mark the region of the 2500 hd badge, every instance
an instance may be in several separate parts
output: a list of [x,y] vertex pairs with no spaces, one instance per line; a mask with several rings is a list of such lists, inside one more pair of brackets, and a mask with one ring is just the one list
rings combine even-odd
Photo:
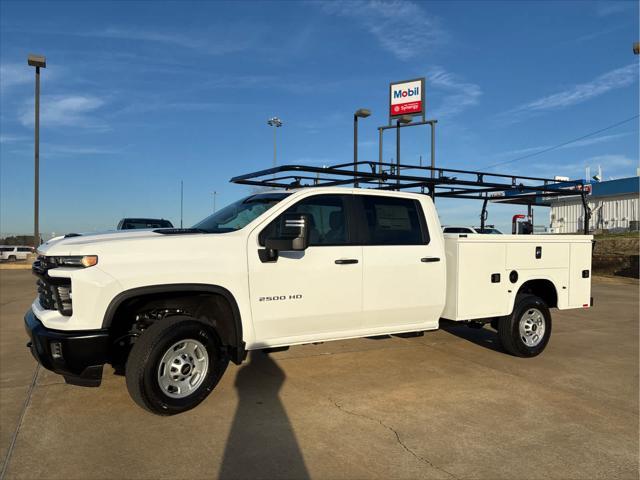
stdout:
[[299,300],[303,298],[303,294],[293,294],[291,295],[268,296],[259,297],[259,302],[277,301],[290,300]]

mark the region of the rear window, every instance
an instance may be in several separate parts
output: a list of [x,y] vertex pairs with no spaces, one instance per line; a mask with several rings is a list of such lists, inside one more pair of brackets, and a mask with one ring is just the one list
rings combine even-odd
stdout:
[[368,229],[368,237],[365,241],[365,245],[419,245],[429,243],[429,238],[426,223],[422,216],[422,211],[416,200],[390,197],[364,196],[362,198]]
[[162,228],[172,228],[173,226],[170,221],[166,220],[144,219],[132,219],[130,220],[125,220],[121,228],[124,229],[139,229]]
[[445,227],[443,231],[445,233],[473,233],[471,229],[467,228],[457,227]]
[[12,247],[0,247],[0,252],[10,252],[14,251],[14,248]]

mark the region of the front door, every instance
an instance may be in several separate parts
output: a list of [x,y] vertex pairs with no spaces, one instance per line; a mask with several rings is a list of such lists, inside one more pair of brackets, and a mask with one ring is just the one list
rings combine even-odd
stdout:
[[251,303],[256,342],[260,345],[268,346],[347,336],[348,332],[358,330],[361,326],[362,276],[362,247],[351,243],[350,220],[351,195],[321,194],[303,198],[282,213],[306,213],[310,220],[310,246],[303,252],[280,252],[277,261],[262,263],[257,252],[263,248],[264,240],[278,225],[279,218],[260,228],[249,237],[248,260]]

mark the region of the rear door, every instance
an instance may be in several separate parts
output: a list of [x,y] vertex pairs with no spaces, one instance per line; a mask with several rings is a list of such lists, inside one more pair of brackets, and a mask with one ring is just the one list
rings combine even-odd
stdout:
[[282,344],[344,336],[347,332],[361,329],[362,273],[362,247],[353,243],[351,229],[351,195],[337,194],[317,194],[302,199],[282,213],[306,213],[310,219],[310,246],[303,252],[280,252],[277,262],[262,263],[257,250],[263,248],[264,240],[271,230],[277,228],[279,217],[249,237],[248,259],[251,305],[257,342],[265,344]]
[[416,199],[373,195],[355,195],[356,203],[361,211],[363,239],[363,324],[371,330],[400,329],[420,324],[427,328],[436,327],[444,302],[445,284],[444,258],[441,244],[431,241],[426,219],[420,202]]

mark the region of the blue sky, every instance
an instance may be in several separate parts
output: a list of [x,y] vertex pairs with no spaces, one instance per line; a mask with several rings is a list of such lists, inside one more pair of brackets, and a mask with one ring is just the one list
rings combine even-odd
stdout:
[[[265,120],[277,114],[285,123],[278,131],[279,163],[328,164],[352,159],[352,113],[361,106],[373,109],[373,115],[361,123],[360,159],[377,159],[377,126],[386,124],[388,81],[426,76],[428,117],[437,119],[437,164],[454,168],[479,169],[538,151],[638,115],[638,57],[632,54],[632,43],[638,39],[638,2],[523,2],[381,2],[375,1],[337,2],[25,2],[0,2],[0,229],[2,233],[29,233],[33,225],[33,70],[25,64],[29,52],[47,55],[47,68],[42,73],[41,164],[41,232],[61,232],[112,229],[122,216],[161,216],[179,223],[180,179],[185,185],[184,225],[191,225],[212,211],[214,189],[220,206],[248,193],[248,188],[227,183],[231,176],[272,165],[272,133]],[[545,176],[560,175],[583,178],[585,166],[602,166],[605,179],[635,175],[638,164],[638,119],[545,154],[495,167],[495,171]],[[443,223],[478,224],[478,202],[439,202]],[[403,162],[418,161],[419,155],[428,156],[427,129],[413,128],[403,134]],[[507,225],[513,207],[493,207],[488,222]],[[392,133],[385,140],[385,160],[396,156]],[[546,210],[540,209],[537,217],[547,219]]]

